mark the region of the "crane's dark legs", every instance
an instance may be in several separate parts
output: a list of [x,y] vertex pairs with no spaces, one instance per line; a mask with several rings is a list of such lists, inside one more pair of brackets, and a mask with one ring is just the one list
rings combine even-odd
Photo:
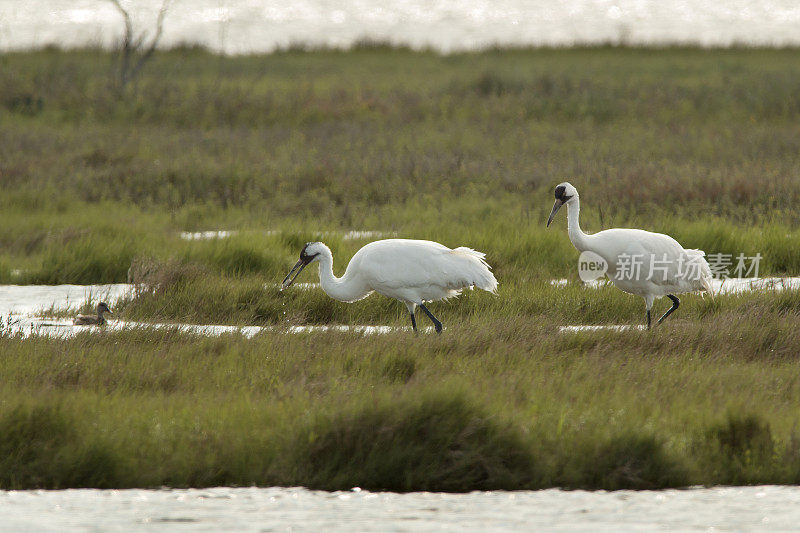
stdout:
[[646,295],[644,298],[646,306],[647,329],[650,330],[651,328],[651,311],[653,304],[654,300],[654,296],[650,295]]
[[658,320],[657,325],[662,323],[670,314],[678,308],[680,304],[680,300],[674,295],[668,294],[668,297],[673,303],[672,307],[666,311],[664,315]]
[[429,311],[425,305],[421,304],[419,306],[431,320],[434,325],[436,333],[441,333],[443,328],[442,323]]
[[413,331],[417,334],[417,327],[415,315],[417,305],[413,303],[409,302],[404,302],[406,306],[410,316]]

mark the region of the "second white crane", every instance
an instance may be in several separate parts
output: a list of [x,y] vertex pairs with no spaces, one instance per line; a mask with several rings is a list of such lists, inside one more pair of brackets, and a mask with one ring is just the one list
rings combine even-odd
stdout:
[[636,229],[621,228],[604,230],[594,234],[587,234],[582,231],[579,224],[580,205],[578,191],[567,181],[555,187],[555,202],[547,223],[548,227],[560,207],[566,204],[568,213],[568,233],[571,243],[581,252],[593,252],[602,258],[607,265],[607,275],[614,285],[625,292],[641,296],[645,300],[648,330],[651,325],[651,311],[654,299],[666,296],[672,301],[672,305],[658,321],[658,325],[679,307],[680,301],[674,294],[696,291],[712,292],[712,273],[702,250],[685,249],[674,239],[668,235]]

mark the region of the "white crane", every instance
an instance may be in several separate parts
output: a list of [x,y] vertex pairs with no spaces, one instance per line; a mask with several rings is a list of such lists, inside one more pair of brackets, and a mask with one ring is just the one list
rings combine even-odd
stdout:
[[364,298],[374,291],[404,303],[410,314],[412,326],[416,332],[415,307],[423,310],[433,323],[438,334],[442,332],[442,323],[426,308],[425,303],[457,296],[465,288],[476,286],[481,289],[495,293],[498,283],[484,259],[485,254],[463,247],[452,249],[433,241],[398,239],[387,239],[369,243],[355,253],[341,278],[334,277],[332,266],[333,261],[330,249],[322,242],[306,243],[300,254],[300,258],[283,281],[282,289],[290,286],[305,266],[316,261],[320,263],[319,274],[321,287],[328,296],[343,302],[353,302]]
[[672,301],[672,305],[658,321],[657,325],[678,308],[680,301],[674,294],[696,291],[712,292],[712,273],[702,250],[685,249],[674,239],[668,235],[636,229],[609,229],[590,235],[583,232],[579,224],[579,213],[580,205],[578,191],[568,181],[558,185],[555,190],[555,202],[547,223],[548,228],[560,206],[566,204],[568,213],[568,233],[571,243],[581,252],[593,252],[602,258],[608,266],[607,275],[614,285],[625,292],[643,297],[646,304],[648,330],[651,325],[651,309],[655,298],[666,296]]

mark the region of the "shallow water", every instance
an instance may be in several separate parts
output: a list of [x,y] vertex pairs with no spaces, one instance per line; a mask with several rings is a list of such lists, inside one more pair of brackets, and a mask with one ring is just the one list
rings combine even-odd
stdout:
[[89,299],[95,302],[104,301],[112,307],[118,299],[132,290],[133,286],[129,284],[101,284],[97,285],[0,285],[0,316],[6,316],[10,314],[21,315],[32,315],[46,309],[61,310],[81,307]]
[[[800,277],[788,277],[786,278],[735,278],[722,280],[714,279],[712,285],[715,294],[733,294],[758,291],[773,290],[778,291],[796,289],[800,288]],[[621,332],[635,330],[646,330],[646,326],[642,324],[632,325],[572,325],[559,327],[559,332],[566,333],[609,331]],[[586,288],[596,289],[608,286],[613,286],[606,277],[583,283]],[[566,279],[553,279],[550,283],[555,286],[566,286],[570,281]]]
[[181,232],[180,235],[181,239],[186,240],[201,240],[224,239],[238,234],[238,231],[216,230],[211,231],[189,232]]
[[[94,326],[74,326],[71,318],[53,318],[40,315],[47,310],[60,311],[77,309],[90,299],[94,302],[104,300],[113,308],[118,299],[130,293],[135,287],[130,284],[111,284],[107,285],[63,285],[53,286],[31,285],[0,285],[0,315],[6,325],[7,332],[24,336],[39,335],[58,337],[70,337],[82,332],[116,331],[128,328],[174,329],[184,332],[214,336],[231,333],[236,333],[249,337],[266,331],[296,334],[322,332],[351,332],[367,335],[409,330],[409,327],[357,325],[318,325],[296,326],[285,325],[265,326],[245,326],[213,325],[124,321],[109,317],[106,325],[101,328]],[[319,283],[299,283],[292,286],[304,290],[319,289]],[[419,328],[426,333],[434,328]],[[277,284],[267,284],[272,287],[281,286]]]
[[[295,43],[345,47],[365,38],[428,47],[445,52],[496,45],[557,45],[618,42],[637,44],[690,43],[704,45],[756,44],[761,45],[800,45],[800,7],[795,0],[728,0],[716,2],[705,0],[660,1],[648,0],[565,0],[557,2],[542,0],[412,0],[389,2],[362,0],[339,2],[332,0],[261,1],[245,0],[193,0],[189,2],[173,2],[164,23],[163,46],[195,43],[228,53],[266,52]],[[31,48],[53,43],[64,46],[111,45],[122,32],[122,19],[111,3],[92,0],[0,0],[0,49]],[[130,8],[136,28],[151,29],[163,0],[122,1]]]
[[372,531],[380,532],[399,531],[584,531],[588,532],[645,531],[794,531],[800,521],[800,487],[758,486],[747,487],[694,488],[685,490],[596,492],[551,490],[510,492],[477,492],[465,494],[424,493],[374,493],[358,490],[332,493],[295,488],[222,488],[179,490],[104,490],[16,491],[0,492],[0,508],[3,512],[0,531]]
[[297,282],[292,284],[290,289],[282,289],[282,283],[272,283],[265,285],[271,288],[276,288],[284,290],[291,290],[296,289],[305,290],[320,289],[320,283],[308,282],[297,283]]
[[352,231],[345,232],[342,236],[343,240],[351,240],[374,239],[379,239],[388,238],[396,235],[395,233],[379,231],[365,230],[350,230]]
[[[351,230],[343,233],[339,232],[313,232],[316,234],[325,236],[328,235],[341,235],[342,240],[353,240],[376,239],[388,238],[395,235],[395,233],[369,230]],[[180,233],[180,238],[184,240],[208,240],[229,238],[238,234],[238,230],[208,230],[210,231],[188,232],[185,231]],[[268,230],[262,233],[268,235],[273,235],[278,232],[275,230]]]
[[[409,327],[357,325],[318,325],[296,326],[287,325],[239,327],[235,326],[137,322],[116,320],[112,316],[104,328],[93,326],[74,326],[71,319],[60,319],[38,316],[49,310],[58,311],[78,309],[89,299],[94,302],[105,301],[113,308],[118,299],[130,293],[135,286],[128,284],[104,284],[100,285],[61,285],[53,286],[31,285],[0,285],[0,315],[6,324],[7,331],[25,336],[40,335],[68,337],[87,331],[115,331],[127,328],[175,329],[185,332],[215,336],[230,333],[236,333],[249,337],[264,332],[272,332],[298,334],[324,332],[353,332],[365,335],[383,334],[395,331],[410,331]],[[800,288],[800,278],[762,278],[748,279],[714,280],[715,291],[721,293],[737,293],[762,290],[779,290]],[[572,325],[559,327],[562,333],[611,330],[619,332],[645,328],[641,325]],[[319,283],[296,283],[289,290],[320,290]],[[609,283],[606,278],[584,284],[591,288],[603,287]],[[550,281],[554,286],[564,286],[569,282],[565,278]],[[272,288],[281,287],[277,282],[264,285]],[[432,332],[433,327],[419,328],[424,332]]]
[[[783,290],[800,289],[800,277],[771,277],[767,278],[744,278],[712,279],[712,287],[715,294],[729,294],[755,291],[772,290],[780,291]],[[608,278],[603,277],[599,279],[590,281],[582,284],[588,288],[600,288],[609,285],[613,286]],[[553,279],[550,283],[555,286],[565,286],[571,281],[566,279]]]
[[761,290],[787,290],[800,288],[800,277],[787,277],[785,278],[736,278],[721,280],[713,280],[712,285],[716,293],[737,293]]
[[637,330],[646,330],[646,325],[572,325],[570,326],[563,326],[559,327],[559,332],[564,333],[590,332],[601,331],[614,331],[619,332]]
[[[250,338],[262,332],[272,332],[288,334],[297,334],[327,332],[350,332],[364,335],[383,334],[395,331],[411,331],[410,327],[377,326],[367,325],[329,325],[291,326],[241,326],[143,322],[108,319],[106,325],[100,327],[91,325],[85,326],[74,326],[71,319],[63,319],[32,317],[18,317],[14,316],[6,327],[7,333],[25,336],[36,335],[65,338],[72,337],[83,332],[96,332],[117,331],[134,329],[171,330],[209,336],[218,336],[226,334],[238,334]],[[420,331],[427,332],[433,331],[432,327],[422,327]]]
[[83,332],[119,331],[125,329],[177,330],[181,332],[194,333],[200,335],[217,336],[229,333],[237,333],[249,338],[268,329],[256,326],[241,326],[181,324],[139,322],[108,319],[106,325],[100,327],[91,325],[85,326],[77,326],[72,324],[72,319],[64,319],[20,317],[13,319],[8,329],[10,333],[18,333],[26,337],[32,335],[39,335],[64,338],[71,337]]

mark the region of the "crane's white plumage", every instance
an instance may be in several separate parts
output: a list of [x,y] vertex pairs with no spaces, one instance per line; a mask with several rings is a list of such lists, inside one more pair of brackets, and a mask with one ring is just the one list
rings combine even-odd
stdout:
[[[655,299],[668,295],[674,305],[659,319],[659,323],[678,307],[679,301],[673,294],[697,291],[712,291],[712,273],[702,250],[685,249],[674,239],[668,235],[636,229],[609,229],[590,235],[583,232],[579,224],[580,201],[578,193],[574,186],[565,182],[557,186],[555,192],[556,201],[547,224],[551,223],[555,214],[562,205],[566,204],[568,212],[568,234],[572,243],[580,252],[591,251],[602,257],[608,266],[607,274],[612,283],[623,291],[643,297],[646,303],[648,327],[650,326],[650,312]],[[640,269],[636,271],[633,258],[638,258]]]
[[463,247],[452,249],[433,241],[400,239],[387,239],[369,243],[355,253],[341,278],[334,276],[332,266],[333,260],[331,251],[324,243],[316,242],[306,244],[302,251],[298,262],[283,282],[283,288],[288,287],[306,265],[318,261],[321,287],[329,296],[340,301],[349,302],[360,300],[374,291],[405,303],[411,315],[412,325],[416,329],[414,314],[417,305],[434,321],[437,331],[441,331],[441,323],[425,308],[424,303],[444,299],[458,295],[465,288],[477,287],[495,294],[498,283],[485,260],[485,254]]

